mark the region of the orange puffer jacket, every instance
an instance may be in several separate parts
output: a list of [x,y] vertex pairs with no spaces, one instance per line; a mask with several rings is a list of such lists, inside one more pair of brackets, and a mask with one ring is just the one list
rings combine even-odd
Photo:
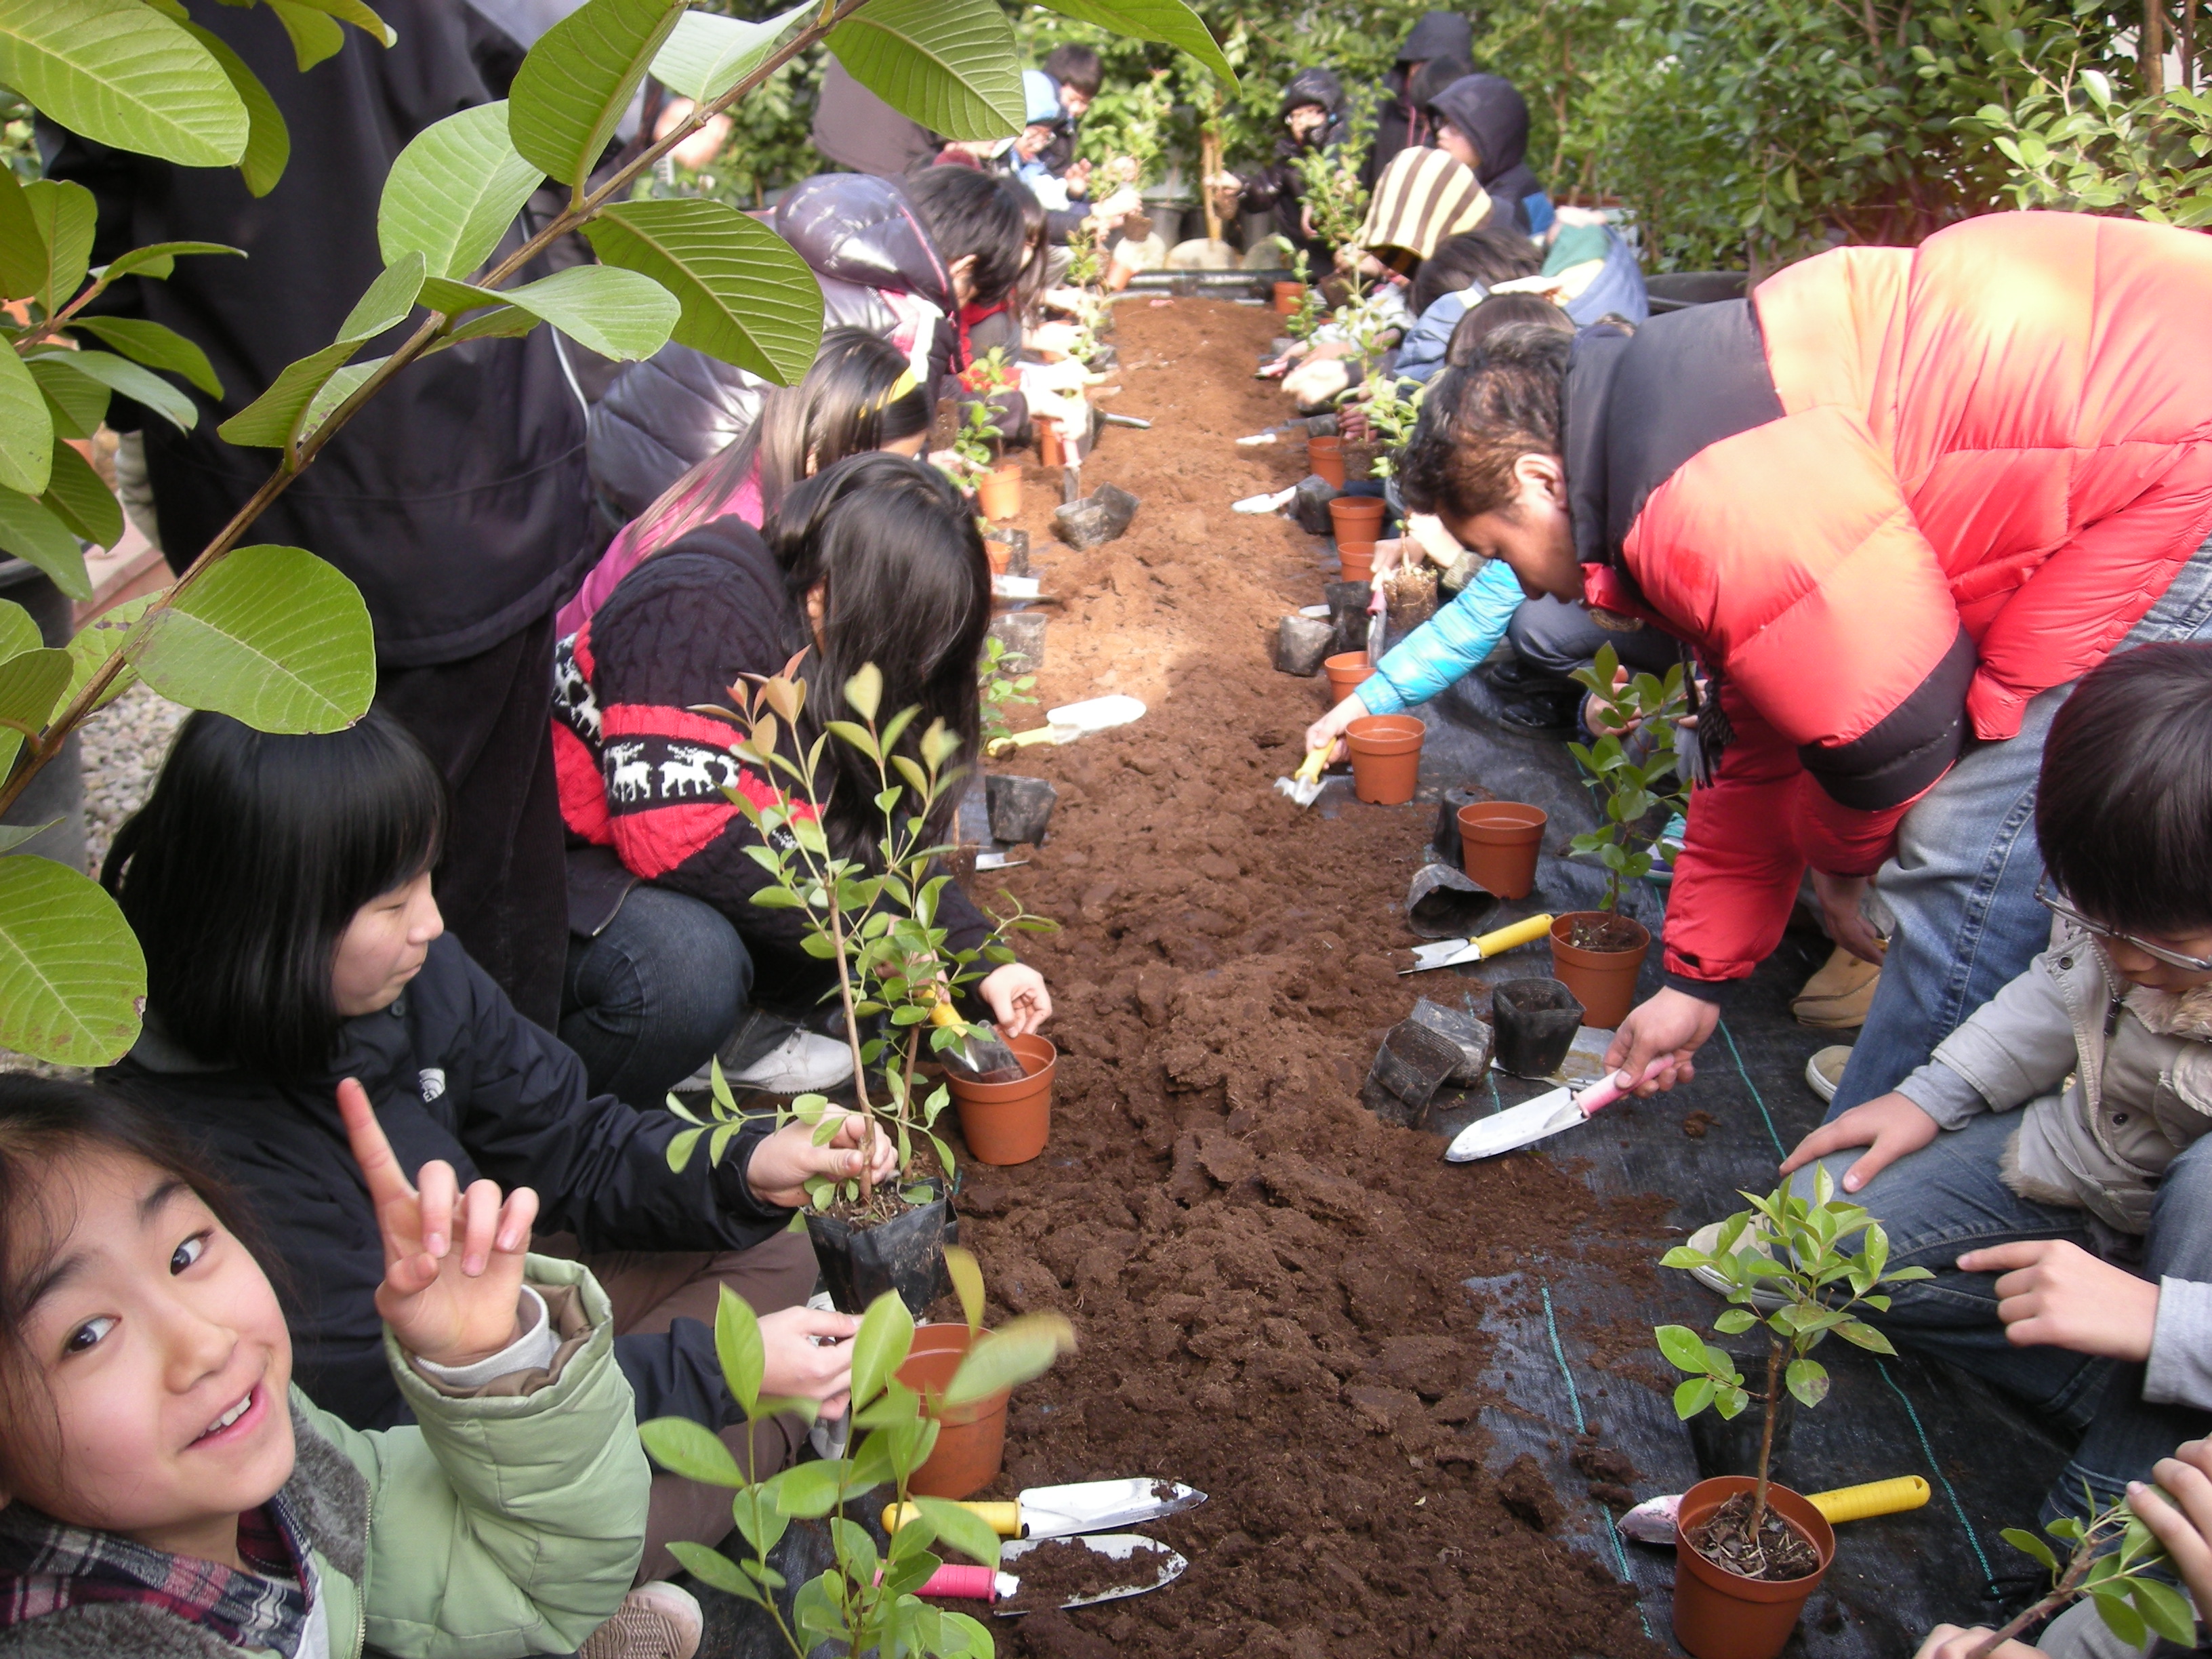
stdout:
[[[1838,249],[1761,283],[1753,297],[1768,408],[1720,422],[1713,440],[1676,458],[1646,438],[1642,485],[1613,477],[1614,532],[1589,572],[1591,603],[1642,611],[1694,643],[1718,675],[1734,737],[1712,787],[1698,791],[1669,906],[1666,965],[1674,976],[1708,982],[1743,976],[1778,944],[1806,864],[1836,875],[1868,875],[1887,856],[1902,812],[1954,762],[1967,733],[1989,741],[2016,734],[2028,699],[2094,666],[2142,616],[2212,527],[2212,238],[2129,220],[2034,212],[1979,217],[1939,233],[1917,249]],[[1621,357],[1666,345],[1656,322]],[[1617,410],[1608,435],[1615,451],[1626,443]],[[1624,367],[1610,385],[1638,383]]]

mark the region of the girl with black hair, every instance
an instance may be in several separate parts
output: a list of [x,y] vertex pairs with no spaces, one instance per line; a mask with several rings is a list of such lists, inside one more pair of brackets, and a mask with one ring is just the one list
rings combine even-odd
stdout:
[[[696,528],[636,568],[562,651],[565,696],[556,708],[562,807],[573,841],[596,848],[611,878],[605,904],[571,922],[592,936],[572,941],[562,1036],[583,1056],[595,1085],[634,1100],[655,1100],[716,1054],[734,1084],[778,1094],[824,1090],[850,1076],[848,1047],[806,1028],[832,982],[825,965],[805,954],[799,915],[752,903],[768,878],[749,854],[757,835],[724,790],[771,799],[775,785],[730,751],[734,729],[696,708],[726,704],[741,677],[795,671],[810,688],[802,729],[782,734],[794,756],[817,736],[818,718],[842,708],[840,687],[866,663],[882,672],[885,711],[920,706],[901,744],[910,748],[934,720],[959,738],[963,762],[978,754],[977,662],[989,615],[989,572],[971,508],[934,468],[879,453],[851,457],[793,486],[762,536],[728,515]],[[873,776],[834,741],[823,753],[839,772],[827,803],[825,829],[840,854],[872,860],[879,831]],[[976,994],[1009,1036],[1035,1030],[1052,1012],[1044,982],[1033,969],[1010,963],[982,980]],[[989,925],[957,886],[949,886],[937,914],[956,951],[980,945]],[[931,832],[944,839],[955,806],[946,800]]]
[[[907,179],[904,187],[948,269],[954,301],[962,310],[972,306],[994,307],[1004,301],[1019,280],[1027,252],[1023,210],[1016,185],[1007,179],[968,168],[934,167]],[[956,369],[969,366],[963,357],[954,362]]]
[[[291,1321],[301,1384],[318,1405],[364,1430],[406,1421],[410,1406],[386,1365],[375,1296],[386,1268],[370,1194],[348,1158],[337,1094],[358,1085],[405,1170],[441,1164],[456,1192],[480,1179],[537,1189],[544,1253],[582,1255],[613,1299],[616,1356],[637,1395],[639,1417],[682,1415],[725,1434],[742,1458],[746,1430],[722,1381],[710,1323],[725,1285],[763,1314],[776,1392],[835,1403],[848,1389],[849,1319],[804,1307],[817,1271],[805,1237],[785,1231],[808,1174],[893,1167],[887,1141],[856,1118],[818,1150],[804,1127],[748,1127],[721,1160],[668,1167],[678,1119],[592,1091],[575,1054],[525,1018],[445,930],[429,886],[449,822],[441,776],[404,727],[375,711],[351,728],[325,735],[273,736],[205,711],[184,722],[147,805],[119,830],[102,876],[145,950],[149,992],[143,1036],[106,1079],[205,1144],[251,1200],[301,1291]],[[665,1576],[670,1540],[714,1542],[729,1528],[727,1492],[662,1476],[653,1482],[647,1571]],[[751,1437],[763,1472],[790,1460],[806,1431],[797,1419],[777,1419]]]

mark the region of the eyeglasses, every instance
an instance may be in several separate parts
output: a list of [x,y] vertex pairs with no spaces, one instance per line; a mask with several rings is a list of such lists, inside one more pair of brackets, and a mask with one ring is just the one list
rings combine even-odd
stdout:
[[2045,908],[2100,939],[2121,942],[2166,964],[2190,972],[2212,972],[2212,957],[2193,957],[2104,926],[2081,914],[2055,891],[2046,876],[2039,881],[2034,897]]

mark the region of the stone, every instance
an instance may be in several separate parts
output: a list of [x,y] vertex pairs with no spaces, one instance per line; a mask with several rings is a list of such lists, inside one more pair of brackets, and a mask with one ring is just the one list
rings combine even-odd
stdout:
[[1006,653],[1020,653],[1024,659],[1018,672],[1030,675],[1042,671],[1045,665],[1045,634],[1048,617],[1040,611],[1006,611],[994,618],[988,629],[990,635],[1000,639]]
[[1340,492],[1337,488],[1317,474],[1310,474],[1297,483],[1291,508],[1291,515],[1301,529],[1312,535],[1327,537],[1334,532],[1328,505]]
[[1275,647],[1275,666],[1279,671],[1298,677],[1310,677],[1317,673],[1324,659],[1333,653],[1336,632],[1328,621],[1293,613],[1280,618]]
[[1042,846],[1057,798],[1054,786],[1047,780],[1012,775],[989,775],[986,783],[991,835],[1000,843],[1010,846],[1023,844]]

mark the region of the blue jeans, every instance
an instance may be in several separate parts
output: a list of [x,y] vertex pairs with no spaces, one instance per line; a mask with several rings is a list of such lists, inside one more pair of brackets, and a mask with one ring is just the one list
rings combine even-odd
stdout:
[[629,891],[614,917],[597,937],[570,938],[559,1037],[583,1060],[592,1091],[611,1094],[642,1109],[659,1107],[668,1091],[702,1066],[729,1039],[748,1013],[754,972],[750,956],[734,927],[714,907],[681,894],[641,884]]
[[[1869,1210],[1889,1235],[1889,1267],[1923,1266],[1936,1277],[1896,1288],[1889,1312],[1867,1317],[1899,1344],[1949,1361],[1996,1383],[2084,1432],[2082,1441],[2045,1498],[2045,1516],[2082,1513],[2085,1480],[2104,1504],[2123,1496],[2127,1480],[2148,1479],[2151,1466],[2182,1442],[2205,1432],[2207,1413],[2142,1401],[2143,1368],[2047,1346],[2014,1347],[1997,1316],[1994,1274],[1960,1273],[1955,1260],[1967,1250],[2025,1240],[2065,1239],[2094,1252],[2115,1238],[2085,1211],[2046,1206],[2014,1194],[2000,1179],[2001,1156],[2021,1117],[1987,1113],[1879,1172],[1851,1200]],[[2194,1142],[2173,1161],[2160,1184],[2140,1262],[2123,1264],[2148,1279],[2212,1280],[2212,1136]],[[1811,1197],[1817,1168],[1826,1166],[1840,1197],[1842,1176],[1865,1149],[1832,1154],[1793,1176],[1795,1191]]]
[[[1827,1117],[1892,1091],[1929,1058],[1936,1044],[2027,967],[2049,940],[2050,918],[2033,896],[2044,867],[2034,830],[2035,789],[2050,721],[2072,687],[2071,681],[2033,697],[2014,738],[1976,745],[1902,819],[1896,850],[1875,878],[1875,896],[1894,918],[1881,981]],[[2212,540],[2207,540],[2116,650],[2155,641],[2212,637]]]

